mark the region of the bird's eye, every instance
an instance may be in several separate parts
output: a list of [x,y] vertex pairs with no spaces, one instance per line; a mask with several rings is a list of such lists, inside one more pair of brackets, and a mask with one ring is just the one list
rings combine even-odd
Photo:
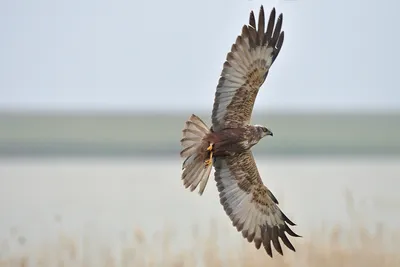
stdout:
[[264,132],[267,132],[267,128],[262,128]]

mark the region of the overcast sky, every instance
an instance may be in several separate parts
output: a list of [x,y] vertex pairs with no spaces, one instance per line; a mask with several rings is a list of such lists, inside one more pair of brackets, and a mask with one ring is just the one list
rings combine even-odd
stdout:
[[364,109],[400,109],[399,54],[400,2],[395,0],[273,0],[269,1],[245,0],[203,0],[199,1],[179,0],[140,1],[71,0],[65,1],[43,0],[2,0],[0,4],[0,109],[52,109],[177,110],[189,109],[211,111],[215,89],[226,55],[252,9],[257,13],[262,3],[268,15],[274,5],[284,16],[285,41],[282,50],[258,96],[255,110]]

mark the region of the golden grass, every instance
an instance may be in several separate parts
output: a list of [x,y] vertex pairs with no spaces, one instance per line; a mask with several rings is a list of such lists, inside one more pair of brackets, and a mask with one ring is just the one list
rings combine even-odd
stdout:
[[[175,249],[177,231],[170,227],[163,228],[153,236],[146,236],[140,228],[134,230],[129,242],[123,242],[122,248],[115,249],[110,245],[106,246],[98,245],[93,254],[87,253],[89,247],[96,246],[95,241],[85,238],[74,238],[61,233],[57,242],[32,249],[27,249],[19,254],[0,257],[0,267],[17,266],[46,266],[53,267],[60,266],[67,267],[78,266],[83,267],[102,266],[106,267],[127,266],[139,267],[144,266],[180,267],[189,266],[208,266],[213,267],[228,266],[235,267],[244,266],[248,267],[263,266],[279,267],[294,266],[321,267],[339,266],[366,267],[400,267],[400,230],[390,229],[381,224],[376,224],[373,230],[369,228],[357,219],[357,215],[350,195],[347,196],[348,210],[351,220],[351,225],[347,227],[338,225],[330,228],[322,226],[314,231],[305,238],[293,242],[297,249],[296,253],[286,250],[284,258],[276,253],[273,259],[269,258],[262,249],[256,250],[252,245],[244,241],[229,245],[221,245],[218,236],[225,234],[216,227],[210,227],[208,234],[202,234],[199,225],[194,225],[191,233],[179,233],[188,236],[192,236],[192,243],[182,249]],[[25,240],[14,233],[14,238],[24,247]],[[7,245],[7,241],[0,245],[1,252]],[[211,226],[216,226],[216,222],[211,220]],[[240,239],[240,234],[236,234],[235,238]]]

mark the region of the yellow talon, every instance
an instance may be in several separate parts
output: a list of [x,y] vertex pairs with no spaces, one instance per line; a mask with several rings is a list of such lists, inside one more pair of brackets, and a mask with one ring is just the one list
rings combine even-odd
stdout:
[[205,160],[205,167],[207,167],[211,165],[212,163],[212,159],[213,153],[212,151],[213,147],[213,143],[210,143],[210,144],[207,149],[207,151],[210,151],[209,159]]
[[207,167],[211,164],[211,160],[209,159],[208,158],[205,162],[206,167]]
[[207,149],[207,151],[212,151],[213,147],[213,143],[210,143],[210,144]]
[[205,160],[205,166],[207,167],[211,165],[212,163],[212,158],[213,152],[210,152],[210,156],[209,159]]

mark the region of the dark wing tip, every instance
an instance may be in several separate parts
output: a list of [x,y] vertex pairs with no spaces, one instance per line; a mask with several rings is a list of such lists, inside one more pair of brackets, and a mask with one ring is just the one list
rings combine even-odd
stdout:
[[279,237],[283,234],[285,233],[279,229],[278,226],[274,226],[272,229],[272,238],[271,238],[273,245],[275,249],[279,254],[283,255],[283,251],[281,245],[279,241]]
[[285,234],[285,233],[283,230],[280,234],[280,237],[282,241],[285,245],[286,247],[295,252],[296,252],[296,250],[290,241]]
[[251,10],[249,19],[249,23],[252,27],[256,28],[255,23],[255,16],[253,11],[252,12]]
[[275,18],[276,10],[274,6],[271,11],[270,15],[273,15]]
[[259,13],[259,18],[262,17],[264,17],[264,10],[263,5],[261,5]]
[[282,212],[282,216],[284,221],[288,223],[288,224],[292,226],[296,226],[297,225],[293,222]]
[[303,237],[297,234],[285,223],[284,225],[284,229],[283,227],[284,231],[286,231],[290,236],[297,237]]
[[277,199],[269,189],[267,192],[268,195],[272,200],[275,204],[279,204],[279,201]]
[[275,8],[273,8],[270,13],[270,14],[267,25],[266,31],[264,35],[263,42],[263,44],[269,43],[272,37],[274,31],[275,19],[276,13]]
[[281,14],[279,15],[277,21],[277,25],[279,25],[279,33],[281,32],[283,23],[283,13],[279,13]]
[[262,5],[259,12],[258,23],[258,27],[257,31],[258,39],[259,43],[263,44],[263,40],[265,32],[265,16],[263,7]]
[[[271,39],[271,44],[274,48],[276,46],[278,39],[281,33],[282,26],[283,20],[282,22],[283,17],[282,14],[280,14],[275,25],[275,30],[274,28],[273,33]],[[272,26],[273,28],[273,23]]]
[[[282,247],[281,242],[289,249],[295,252],[297,251],[286,235],[287,234],[291,236],[297,237],[301,237],[293,232],[286,223],[278,225],[274,225],[264,224],[261,228],[261,241],[266,252],[273,259],[272,250],[272,245],[276,251],[283,256],[283,251]],[[256,244],[257,249],[257,240],[254,240]]]

